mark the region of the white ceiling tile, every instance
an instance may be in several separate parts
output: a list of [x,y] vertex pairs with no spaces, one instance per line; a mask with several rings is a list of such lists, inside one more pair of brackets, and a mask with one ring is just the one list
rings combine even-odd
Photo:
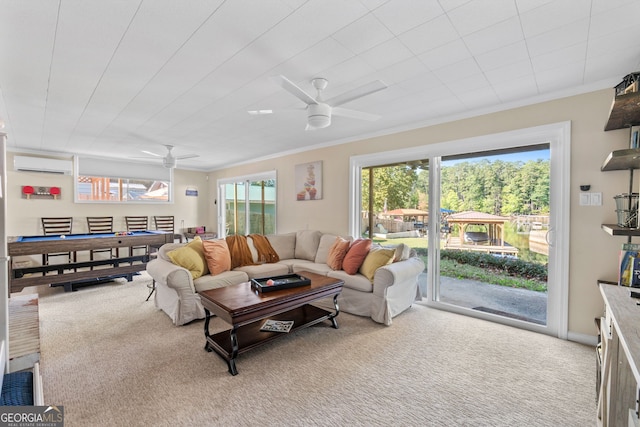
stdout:
[[603,12],[592,16],[590,26],[590,37],[595,38],[606,36],[612,33],[631,32],[637,32],[638,25],[637,18],[640,14],[640,2],[636,2],[613,9],[604,10]]
[[415,54],[419,54],[443,45],[459,38],[459,35],[446,16],[440,16],[426,23],[412,29],[398,36],[399,39]]
[[372,14],[367,14],[351,24],[344,27],[332,35],[334,39],[353,52],[359,54],[376,46],[392,38],[393,34]]
[[481,88],[485,88],[490,87],[490,85],[486,78],[481,72],[477,74],[469,75],[463,78],[458,79],[454,81],[450,81],[446,84],[451,90],[453,94],[458,95],[471,91],[474,91]]
[[398,62],[377,72],[378,75],[381,80],[390,85],[399,83],[418,76],[422,76],[430,72],[428,68],[416,57],[412,57],[404,61]]
[[533,75],[533,71],[531,63],[529,59],[524,59],[507,65],[489,70],[484,73],[489,82],[493,85],[498,87],[503,85],[505,82],[509,82],[513,80],[518,80],[524,77]]
[[439,2],[441,6],[445,11],[449,11],[453,9],[457,8],[473,0],[439,0]]
[[550,3],[555,0],[516,0],[516,5],[518,10],[520,14]]
[[457,8],[450,10],[447,14],[460,35],[464,36],[486,28],[513,17],[517,15],[517,10],[513,0],[493,0],[489,2],[485,1],[475,1],[469,2]]
[[513,17],[481,30],[469,34],[463,37],[465,43],[472,54],[477,55],[508,45],[521,40],[524,38],[519,18]]
[[528,11],[521,13],[520,17],[525,37],[532,37],[548,31],[560,28],[570,23],[586,18],[590,17],[590,2],[578,0],[555,0],[553,1]]
[[548,53],[583,42],[588,37],[590,24],[589,19],[585,18],[568,24],[560,28],[555,29],[527,39],[527,48],[531,56],[539,56]]
[[386,68],[394,64],[411,58],[413,55],[398,39],[392,39],[364,52],[360,55],[361,59],[365,61],[375,69],[378,70]]
[[565,90],[575,84],[575,82],[582,82],[584,78],[584,64],[580,62],[578,62],[571,64],[567,64],[561,67],[538,72],[536,72],[536,82],[539,89],[542,93],[563,90]]
[[586,43],[581,43],[576,45],[554,51],[546,54],[531,58],[533,68],[536,73],[559,68],[566,65],[572,68],[574,63],[580,63],[584,64],[586,57]]
[[500,101],[496,94],[491,87],[487,86],[473,89],[471,89],[461,92],[456,92],[456,95],[466,107],[472,109],[490,106],[500,103]]
[[479,65],[483,71],[487,71],[527,59],[529,56],[526,45],[524,41],[520,41],[482,54],[475,57]]
[[455,83],[463,79],[474,75],[481,74],[481,71],[476,62],[472,59],[469,59],[432,71],[440,80],[446,84],[450,84],[455,85]]
[[529,74],[516,79],[507,80],[498,85],[494,85],[494,90],[501,102],[505,103],[533,97],[539,94],[537,86],[533,74]]
[[419,55],[419,58],[429,69],[434,70],[471,58],[471,55],[466,45],[462,40],[459,39],[445,45],[441,46]]
[[409,30],[444,14],[444,12],[437,0],[391,0],[375,10],[373,13],[386,27],[396,35],[401,34]]
[[270,75],[286,74],[289,79],[293,81],[305,79],[309,79],[314,76],[322,74],[323,70],[330,68],[347,60],[355,56],[352,52],[332,38],[329,37],[303,51],[269,71]]

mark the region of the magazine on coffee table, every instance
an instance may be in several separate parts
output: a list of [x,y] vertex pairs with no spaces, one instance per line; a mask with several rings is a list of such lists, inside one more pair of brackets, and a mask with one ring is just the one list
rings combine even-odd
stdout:
[[270,319],[265,321],[265,322],[260,329],[261,331],[280,332],[284,332],[288,333],[291,329],[295,321],[272,320]]

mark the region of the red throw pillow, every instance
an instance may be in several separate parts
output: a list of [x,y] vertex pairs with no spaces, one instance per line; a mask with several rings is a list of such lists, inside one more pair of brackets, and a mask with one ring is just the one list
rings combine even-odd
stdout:
[[329,251],[327,259],[327,265],[333,270],[342,270],[343,261],[349,249],[350,241],[338,236]]
[[209,271],[213,275],[219,274],[223,272],[231,270],[231,258],[229,249],[226,240],[222,239],[216,240],[202,240],[203,250]]
[[352,243],[342,263],[342,269],[347,273],[351,275],[356,274],[370,250],[372,244],[372,240],[359,238]]

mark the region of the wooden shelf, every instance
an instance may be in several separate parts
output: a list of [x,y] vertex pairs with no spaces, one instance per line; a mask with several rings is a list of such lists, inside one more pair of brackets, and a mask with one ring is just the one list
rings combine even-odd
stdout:
[[616,96],[615,97],[610,110],[609,118],[604,130],[607,131],[631,127],[632,126],[640,125],[640,92],[631,92],[633,93],[624,94]]
[[640,229],[635,228],[621,227],[616,224],[602,224],[601,226],[604,231],[613,236],[640,236]]
[[634,169],[640,169],[640,149],[625,149],[621,150],[615,150],[610,153],[605,160],[601,168],[601,171],[627,170]]

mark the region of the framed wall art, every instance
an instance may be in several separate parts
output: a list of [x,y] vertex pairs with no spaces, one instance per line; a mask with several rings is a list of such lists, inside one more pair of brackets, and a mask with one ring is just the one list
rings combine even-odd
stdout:
[[295,166],[295,182],[296,200],[300,201],[313,200],[318,200],[322,199],[322,161],[318,161],[301,164]]

